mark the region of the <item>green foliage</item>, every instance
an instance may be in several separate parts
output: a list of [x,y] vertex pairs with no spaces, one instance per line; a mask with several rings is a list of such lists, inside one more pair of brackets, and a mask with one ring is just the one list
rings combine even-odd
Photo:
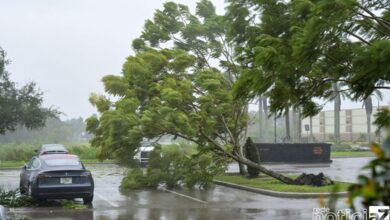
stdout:
[[155,151],[151,152],[149,160],[148,166],[145,172],[140,169],[130,169],[122,181],[120,190],[146,188],[155,188],[160,184],[164,184],[169,188],[184,186],[188,188],[198,187],[205,188],[211,186],[214,176],[223,173],[227,167],[223,161],[218,161],[216,162],[210,154],[189,154],[186,150],[177,145],[171,145],[168,149],[162,152],[160,148],[157,147]]
[[81,204],[74,202],[76,201],[70,200],[63,200],[61,204],[62,207],[66,209],[85,209],[88,207],[85,205]]
[[[0,161],[23,161],[26,163],[36,154],[35,150],[39,148],[40,145],[26,144],[5,144],[0,146]],[[64,146],[68,149],[70,153],[75,154],[79,156],[81,160],[88,160],[97,158],[97,149],[89,146],[88,144],[70,144]]]
[[277,180],[264,176],[260,176],[256,178],[247,178],[249,177],[230,175],[232,176],[218,176],[214,179],[221,181],[233,183],[237,184],[256,188],[276,191],[281,192],[291,192],[314,193],[328,193],[332,192],[336,187],[338,192],[345,192],[349,189],[347,188],[352,185],[351,183],[341,182],[336,182],[335,185],[329,185],[321,187],[312,186],[308,185],[291,185],[285,184]]
[[132,190],[141,188],[147,185],[146,180],[146,179],[142,170],[138,168],[134,169],[130,169],[127,173],[126,176],[122,179],[120,187],[121,190],[124,191],[128,189]]
[[[115,101],[115,108],[97,107],[101,114],[100,118],[93,116],[87,120],[87,130],[95,135],[90,144],[99,148],[98,156],[103,159],[109,157],[119,158],[123,162],[133,159],[134,153],[143,137],[152,138],[165,134],[169,134],[200,143],[198,146],[204,148],[211,147],[207,137],[214,138],[227,129],[234,130],[237,138],[241,130],[245,125],[246,114],[234,115],[234,109],[242,113],[243,108],[237,109],[238,103],[233,101],[229,83],[217,69],[197,70],[193,72],[179,73],[175,71],[175,55],[183,56],[183,50],[170,50],[166,49],[162,51],[153,51],[141,52],[134,57],[130,57],[124,66],[124,75],[121,79],[127,82],[129,93]],[[224,126],[222,120],[226,121],[228,127]],[[99,103],[94,99],[100,100],[93,96],[92,101]],[[190,66],[186,66],[186,71],[189,71]],[[142,66],[137,65],[142,62]]]
[[376,205],[386,205],[390,204],[390,180],[389,182],[390,174],[390,137],[388,137],[381,147],[374,143],[371,146],[372,151],[376,154],[376,158],[369,162],[364,168],[370,171],[370,175],[360,175],[358,178],[358,183],[353,185],[349,189],[349,205],[354,209],[357,201],[361,202],[365,207]]
[[336,144],[331,146],[331,151],[334,152],[345,152],[352,151],[352,149],[350,145],[348,144]]
[[24,207],[50,206],[56,206],[58,205],[66,209],[83,209],[87,208],[87,206],[82,204],[76,203],[75,201],[71,200],[64,200],[60,202],[48,202],[41,200],[41,201],[34,199],[31,197],[23,195],[20,194],[20,189],[12,190],[7,191],[1,188],[0,189],[0,205],[2,205],[9,208]]
[[77,143],[85,141],[89,138],[85,131],[85,124],[82,118],[68,120],[64,121],[57,119],[52,118],[47,120],[44,127],[38,129],[30,130],[22,127],[18,127],[15,131],[10,132],[0,135],[0,144],[31,144],[40,145],[44,143]]
[[377,126],[378,131],[383,128],[388,129],[390,129],[390,110],[388,109],[380,109],[375,115],[376,120],[375,118],[374,124]]
[[[254,144],[251,138],[248,138],[244,147],[246,156],[246,158],[252,161],[253,162],[258,163],[260,162],[260,158],[258,150]],[[256,168],[255,168],[248,166],[247,169],[249,176],[249,177],[254,178],[258,176],[259,172],[260,171]]]
[[[239,65],[234,58],[233,50],[235,43],[228,41],[225,33],[229,23],[224,17],[215,13],[215,8],[209,0],[203,0],[197,3],[196,13],[192,15],[187,6],[173,2],[166,2],[161,10],[156,10],[153,18],[145,22],[144,29],[140,37],[134,40],[133,46],[136,53],[126,59],[121,74],[117,76],[107,75],[103,80],[107,96],[92,94],[90,100],[99,112],[99,116],[93,116],[87,120],[87,130],[94,135],[90,145],[98,148],[98,157],[101,159],[113,157],[125,164],[129,164],[140,145],[142,138],[157,139],[165,135],[181,138],[197,144],[199,153],[207,156],[199,156],[198,160],[207,162],[211,156],[214,162],[220,159],[221,155],[244,163],[249,163],[242,155],[242,140],[245,136],[245,129],[248,125],[247,103],[245,99],[233,99],[232,88],[237,79],[249,65]],[[179,173],[174,176],[167,174],[165,182],[168,186],[176,184],[178,179],[182,179]],[[171,161],[171,167],[180,166],[184,163],[189,166],[193,166],[184,158]],[[285,181],[293,182],[262,167],[262,171]],[[192,185],[193,179],[186,178],[187,185]],[[161,161],[169,160],[170,156],[166,155]],[[107,99],[115,95],[115,101]]]
[[342,83],[343,87],[354,100],[364,100],[377,89],[388,89],[390,68],[388,60],[390,27],[386,18],[388,1],[365,1],[355,0],[345,1],[331,0],[309,1],[279,1],[231,0],[229,4],[226,18],[230,21],[229,34],[233,42],[237,43],[237,59],[247,63],[249,67],[241,76],[235,86],[235,93],[237,97],[245,97],[249,99],[259,94],[270,99],[270,112],[282,113],[286,111],[286,106],[303,107],[303,116],[311,116],[317,114],[322,107],[314,102],[314,98],[329,99],[335,96],[331,84]]
[[36,201],[30,197],[20,195],[20,193],[19,189],[7,191],[1,188],[0,189],[0,205],[2,205],[8,207],[18,207],[31,206],[35,206],[37,205],[37,201]]
[[17,88],[15,83],[10,80],[9,74],[5,69],[6,64],[9,62],[5,57],[6,53],[0,46],[0,135],[8,131],[13,131],[19,126],[23,126],[29,129],[39,128],[44,126],[47,119],[49,118],[58,117],[59,112],[50,108],[45,108],[42,106],[43,102],[42,93],[36,88],[36,84],[32,82],[25,85],[20,88]]

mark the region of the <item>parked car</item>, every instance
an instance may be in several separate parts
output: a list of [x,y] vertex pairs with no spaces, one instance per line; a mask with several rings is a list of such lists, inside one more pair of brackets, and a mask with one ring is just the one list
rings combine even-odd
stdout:
[[93,201],[94,189],[94,181],[91,172],[85,168],[78,156],[70,154],[44,154],[40,155],[34,156],[29,163],[23,166],[20,176],[20,187],[21,193],[30,196],[39,200],[50,199],[67,199],[82,198],[85,204],[89,204]]
[[60,144],[45,144],[40,147],[40,148],[36,150],[37,155],[50,154],[67,154],[68,152],[64,145]]
[[138,148],[136,153],[133,158],[136,160],[137,160],[141,167],[143,167],[147,166],[149,159],[149,155],[154,149],[154,148],[151,142],[147,139],[143,139],[143,141],[141,141],[141,146]]
[[154,149],[154,147],[140,147],[137,152],[134,156],[134,159],[137,160],[141,167],[146,167],[148,163],[149,159],[149,155]]

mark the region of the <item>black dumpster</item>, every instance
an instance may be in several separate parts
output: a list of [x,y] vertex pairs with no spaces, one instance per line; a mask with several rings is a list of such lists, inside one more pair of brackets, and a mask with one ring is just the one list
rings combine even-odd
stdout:
[[262,163],[278,162],[293,163],[331,163],[330,155],[331,147],[330,149],[331,144],[321,143],[314,143],[284,144],[280,143],[276,144],[270,143],[255,143],[255,146],[259,149],[260,161]]

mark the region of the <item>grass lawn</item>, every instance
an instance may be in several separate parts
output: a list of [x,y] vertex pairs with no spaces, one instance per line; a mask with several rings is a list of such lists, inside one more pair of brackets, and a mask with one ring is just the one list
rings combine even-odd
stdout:
[[[9,169],[22,168],[23,165],[29,162],[17,161],[0,161],[0,169]],[[101,162],[96,159],[87,159],[85,160],[81,160],[84,164],[97,163]],[[102,162],[113,162],[113,160],[106,160]]]
[[5,169],[16,168],[20,168],[20,170],[25,163],[22,161],[0,161],[0,169]]
[[294,192],[317,193],[323,193],[332,192],[335,186],[339,187],[338,188],[337,192],[343,192],[347,191],[347,188],[352,184],[350,183],[340,182],[336,182],[336,185],[327,186],[319,187],[312,186],[290,185],[285,184],[275,179],[269,177],[263,176],[256,178],[248,178],[241,176],[219,176],[214,179],[216,180],[233,183],[253,187],[263,189],[276,191],[281,192]]
[[331,152],[331,158],[344,157],[373,157],[375,156],[373,152],[369,151],[347,151],[343,152]]

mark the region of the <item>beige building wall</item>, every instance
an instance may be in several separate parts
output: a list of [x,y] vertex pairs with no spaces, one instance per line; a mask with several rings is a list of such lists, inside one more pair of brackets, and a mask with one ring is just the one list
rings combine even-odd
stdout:
[[[367,125],[366,112],[364,108],[359,109],[348,109],[340,111],[340,133],[342,141],[366,141],[367,137]],[[313,117],[312,118],[312,129],[313,135],[317,141],[334,141],[334,119],[335,119],[333,110],[328,111],[323,111],[319,114]],[[306,137],[310,135],[310,131],[305,131],[305,125],[310,125],[310,119],[305,117],[302,121],[302,136]],[[371,126],[371,135],[373,139],[377,138],[375,132],[377,128],[373,123]],[[374,106],[373,110],[373,114],[371,116],[371,123],[375,120],[374,116],[378,108]],[[379,108],[390,108],[390,106],[382,106]]]

